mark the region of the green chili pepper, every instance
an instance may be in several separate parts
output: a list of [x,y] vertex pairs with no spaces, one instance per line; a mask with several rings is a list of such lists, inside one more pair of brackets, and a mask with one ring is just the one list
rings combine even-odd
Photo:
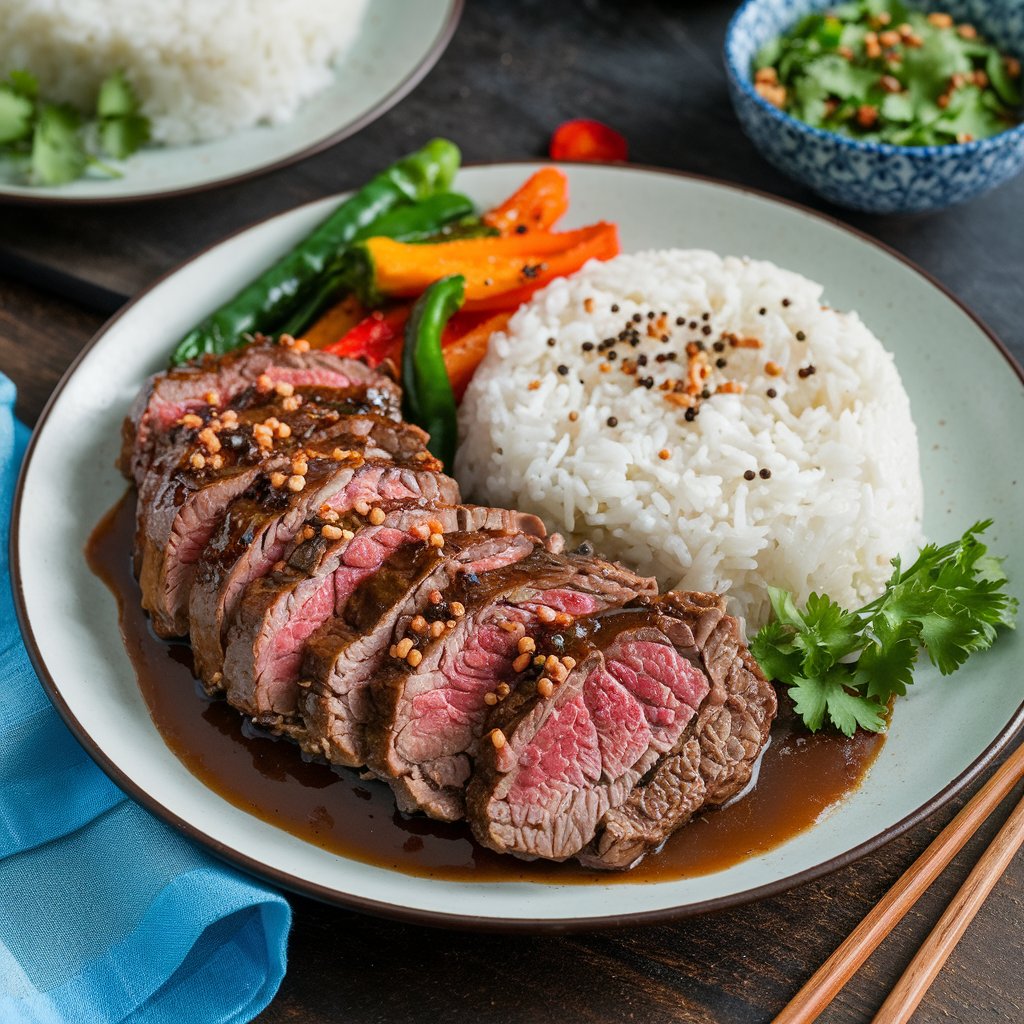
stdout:
[[[353,241],[374,236],[384,236],[407,242],[434,240],[449,237],[447,230],[450,225],[460,232],[468,231],[467,222],[476,221],[486,228],[476,217],[470,216],[475,208],[471,199],[458,193],[441,192],[413,205],[399,207],[383,215],[359,233]],[[301,335],[331,303],[347,292],[357,292],[367,305],[376,303],[369,261],[352,256],[355,250],[346,248],[332,266],[325,270],[304,295],[301,302],[284,322],[263,330],[267,333]]]
[[443,139],[436,139],[377,175],[340,206],[306,239],[183,338],[174,351],[171,362],[175,365],[207,353],[222,354],[244,344],[244,335],[260,332],[269,333],[289,317],[317,285],[318,278],[338,260],[344,248],[377,220],[397,207],[420,202],[448,189],[459,166],[460,154],[455,144]]
[[413,307],[406,325],[402,361],[403,413],[408,420],[419,425],[430,434],[429,449],[450,472],[453,463],[457,438],[456,403],[444,360],[441,344],[443,331],[448,321],[463,304],[465,280],[461,275],[452,275],[439,279],[423,293]]

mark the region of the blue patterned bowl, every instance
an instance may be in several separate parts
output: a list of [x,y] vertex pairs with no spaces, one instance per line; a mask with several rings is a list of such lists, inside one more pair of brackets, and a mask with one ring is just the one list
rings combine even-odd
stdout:
[[[991,138],[967,143],[924,147],[906,147],[859,141],[808,126],[768,103],[755,92],[752,82],[753,58],[764,44],[787,31],[804,14],[831,6],[821,0],[746,0],[732,19],[726,34],[725,57],[732,101],[744,130],[764,156],[780,170],[838,205],[876,213],[927,211],[968,200],[1010,179],[1024,168],[1024,125],[1018,125]],[[1003,51],[1018,56],[1024,54],[1024,0],[947,0],[922,6],[949,12],[957,21],[970,22]]]

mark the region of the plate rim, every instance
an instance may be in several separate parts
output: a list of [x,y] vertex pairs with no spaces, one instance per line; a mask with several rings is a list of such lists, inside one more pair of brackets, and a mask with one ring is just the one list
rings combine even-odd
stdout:
[[[798,872],[739,892],[681,906],[618,914],[557,919],[539,918],[498,919],[492,916],[452,913],[409,907],[339,891],[261,862],[255,857],[214,838],[163,805],[116,765],[86,731],[68,706],[38,647],[25,603],[18,541],[25,484],[38,439],[60,395],[87,356],[118,320],[165,281],[214,248],[269,221],[322,202],[327,195],[249,223],[197,251],[155,279],[106,320],[75,357],[57,383],[34,426],[19,473],[13,501],[9,542],[12,590],[17,619],[31,663],[47,695],[78,742],[115,784],[149,811],[224,862],[283,889],[338,907],[423,926],[501,933],[567,933],[661,924],[750,904],[780,894],[844,868],[894,840],[937,811],[978,778],[1024,727],[1024,701],[993,740],[969,766],[934,796],[899,821],[843,853]],[[1024,384],[1024,367],[980,316],[934,276],[888,244],[832,216],[762,190],[700,174],[652,165],[610,162],[578,162],[528,158],[503,161],[486,161],[464,164],[462,169],[483,169],[516,166],[590,166],[678,178],[753,196],[821,220],[894,258],[919,275],[967,315],[1005,359],[1011,372]]]
[[368,109],[352,121],[283,157],[237,173],[214,178],[181,188],[153,189],[128,195],[72,196],[45,193],[40,189],[33,191],[9,191],[10,186],[0,184],[0,205],[56,207],[110,206],[173,199],[206,191],[240,184],[277,171],[313,156],[353,136],[380,118],[410,94],[434,68],[446,50],[461,20],[467,0],[445,0],[448,8],[439,31],[419,60],[397,84]]

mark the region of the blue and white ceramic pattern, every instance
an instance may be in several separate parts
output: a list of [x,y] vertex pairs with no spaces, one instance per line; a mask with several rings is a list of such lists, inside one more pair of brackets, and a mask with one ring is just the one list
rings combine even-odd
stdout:
[[[746,134],[776,168],[841,206],[878,213],[928,211],[968,200],[1010,179],[1024,168],[1024,124],[988,139],[944,146],[908,147],[858,141],[806,125],[769,104],[756,93],[752,84],[752,63],[762,45],[787,31],[803,14],[829,6],[821,0],[746,0],[732,19],[726,35],[725,56],[732,102]],[[1024,0],[945,0],[923,6],[949,12],[956,20],[970,22],[1003,51],[1016,56],[1024,55]]]

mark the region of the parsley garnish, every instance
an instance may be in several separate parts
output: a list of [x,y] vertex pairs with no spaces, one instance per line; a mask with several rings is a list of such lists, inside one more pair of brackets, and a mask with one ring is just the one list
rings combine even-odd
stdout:
[[991,647],[999,627],[1014,628],[1018,602],[1003,590],[1007,580],[999,559],[991,557],[978,537],[991,525],[991,520],[975,523],[958,541],[943,546],[925,545],[912,565],[903,570],[899,557],[892,559],[894,570],[881,597],[850,613],[825,595],[811,594],[803,610],[798,609],[789,592],[769,587],[774,618],[755,636],[750,649],[767,675],[788,686],[797,713],[813,733],[828,721],[849,737],[858,727],[871,732],[884,731],[886,706],[891,697],[904,694],[913,681],[913,670],[921,647],[944,676],[956,671],[971,654]]
[[149,120],[140,114],[137,98],[123,74],[118,70],[101,84],[95,117],[85,123],[80,112],[69,106],[46,102],[40,97],[38,80],[27,70],[15,70],[10,73],[8,80],[0,83],[0,152],[14,161],[32,183],[48,185],[62,184],[80,177],[90,166],[110,176],[119,176],[120,172],[101,162],[99,153],[121,160],[129,156],[150,139]]
[[957,23],[947,14],[914,10],[899,0],[857,0],[804,16],[789,33],[765,46],[755,59],[755,87],[764,98],[812,126],[861,139],[903,145],[936,145],[991,137],[1018,122],[1021,103],[1021,62],[985,41],[970,23]]

